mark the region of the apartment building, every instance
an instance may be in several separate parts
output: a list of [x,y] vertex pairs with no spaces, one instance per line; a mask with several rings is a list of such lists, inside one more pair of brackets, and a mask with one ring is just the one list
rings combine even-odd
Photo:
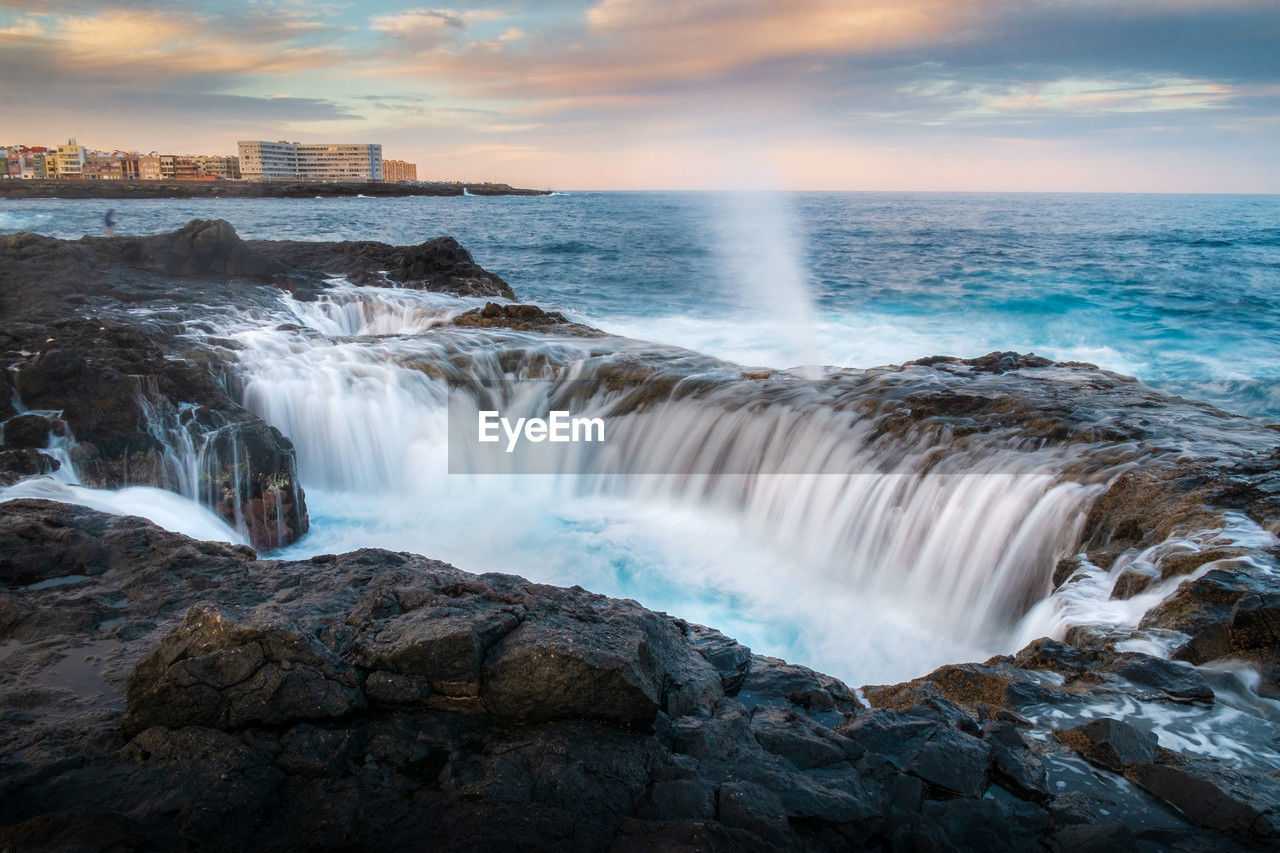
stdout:
[[381,144],[346,144],[252,141],[237,141],[241,177],[251,180],[295,180],[329,182],[346,181],[382,181],[384,173]]
[[416,164],[394,159],[383,160],[384,182],[388,183],[409,182],[415,182],[417,179]]
[[195,155],[184,159],[192,163],[201,177],[210,177],[224,179],[239,179],[241,175],[239,160],[237,156],[205,155]]
[[138,162],[138,170],[139,178],[143,180],[159,180],[163,178],[161,167],[161,156],[154,154],[139,157]]
[[64,145],[58,145],[56,151],[56,170],[58,179],[82,179],[87,157],[87,151],[85,147],[77,144],[73,137]]

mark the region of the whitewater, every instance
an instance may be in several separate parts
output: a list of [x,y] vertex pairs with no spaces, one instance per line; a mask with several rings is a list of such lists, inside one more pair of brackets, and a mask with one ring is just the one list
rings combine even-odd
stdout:
[[[464,208],[436,199],[338,199],[312,202],[194,201],[136,202],[121,208],[122,228],[158,232],[197,214],[232,218],[245,238],[368,239],[407,243],[452,232],[521,296],[619,337],[592,339],[492,330],[482,335],[446,327],[450,319],[482,302],[417,291],[352,286],[337,279],[321,300],[208,311],[186,331],[201,347],[228,347],[239,399],[294,442],[311,517],[311,533],[273,556],[302,557],[374,546],[427,554],[475,572],[500,571],[630,599],[721,630],[755,648],[859,683],[898,682],[947,663],[1016,650],[1029,639],[1095,621],[1134,626],[1161,590],[1118,604],[1108,598],[1117,570],[1097,570],[1064,594],[1050,597],[1054,567],[1076,551],[1090,501],[1140,456],[1113,448],[1100,460],[1086,447],[1041,447],[1000,436],[964,444],[936,434],[887,444],[875,434],[889,413],[842,410],[822,394],[823,365],[864,368],[937,354],[971,356],[1004,349],[1091,362],[1249,414],[1270,414],[1280,337],[1273,316],[1255,310],[1274,284],[1277,243],[1272,200],[1158,199],[1121,223],[1105,198],[802,196],[779,198],[572,194],[548,199],[499,199]],[[610,421],[627,453],[607,466],[573,448],[557,459],[558,473],[449,474],[449,395],[468,383],[586,383],[588,409],[616,406],[600,378],[636,363],[706,380],[720,393],[624,413]],[[61,478],[19,485],[5,496],[49,496],[139,515],[204,538],[243,540],[243,531],[211,514],[199,484],[207,448],[183,442],[170,413],[156,413],[156,430],[168,436],[170,492],[100,492],[77,486],[68,455]],[[91,228],[85,203],[48,201],[4,209],[0,230],[26,228],[66,237]],[[1197,531],[1200,542],[1271,541],[1244,519],[1221,530]],[[776,383],[743,380],[760,368],[780,370]],[[531,413],[546,400],[524,399]]]

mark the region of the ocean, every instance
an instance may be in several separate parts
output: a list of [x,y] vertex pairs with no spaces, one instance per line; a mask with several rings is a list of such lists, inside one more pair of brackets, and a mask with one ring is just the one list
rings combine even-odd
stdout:
[[444,233],[454,236],[487,268],[507,278],[521,299],[560,309],[607,331],[677,345],[747,365],[784,368],[806,363],[867,367],[935,355],[974,356],[993,351],[1033,352],[1055,360],[1084,361],[1247,414],[1280,416],[1280,310],[1280,196],[1031,194],[742,193],[574,192],[547,197],[260,200],[13,201],[0,203],[0,233],[24,230],[71,238],[101,233],[102,215],[114,205],[121,235],[176,229],[192,218],[225,218],[247,239],[372,240],[409,245]]
[[[512,285],[518,297],[617,335],[680,347],[753,368],[876,367],[940,354],[967,357],[1008,350],[1090,363],[1249,417],[1280,418],[1280,197],[821,193],[581,193],[545,197],[268,200],[17,201],[0,203],[0,232],[29,230],[66,238],[101,233],[102,215],[113,205],[120,235],[166,232],[194,218],[225,218],[247,239],[370,240],[406,245],[449,233]],[[1045,627],[1020,623],[1000,594],[1012,584],[1047,584],[1054,564],[1075,545],[1086,507],[1101,485],[1071,479],[1079,459],[1053,450],[1011,453],[992,445],[970,478],[893,474],[844,480],[801,474],[763,478],[747,495],[726,486],[635,482],[623,488],[588,488],[574,475],[459,477],[446,475],[444,386],[416,366],[459,358],[492,372],[492,342],[424,334],[441,317],[471,306],[464,300],[413,291],[339,287],[326,302],[301,304],[284,296],[274,313],[223,319],[215,337],[236,339],[245,404],[294,440],[313,531],[280,555],[302,556],[374,546],[419,552],[476,572],[501,571],[631,599],[722,630],[760,651],[820,669],[857,684],[900,681],[946,663],[1015,650]],[[581,341],[509,334],[500,344],[564,362],[584,356]],[[1109,587],[1075,606],[1117,623],[1134,617],[1106,599]],[[136,495],[82,495],[83,502],[138,511]],[[1271,536],[1242,520],[1222,537],[1261,542]],[[208,536],[208,512],[197,529]]]

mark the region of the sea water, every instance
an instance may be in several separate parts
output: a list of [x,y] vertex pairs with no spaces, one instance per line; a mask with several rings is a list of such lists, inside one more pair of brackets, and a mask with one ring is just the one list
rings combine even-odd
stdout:
[[[537,198],[114,201],[121,234],[175,229],[191,218],[225,217],[245,239],[376,239],[400,245],[452,233],[521,297],[619,335],[674,344],[746,365],[805,370],[820,363],[863,368],[939,354],[969,356],[1005,349],[1093,363],[1251,415],[1273,415],[1279,403],[1270,388],[1280,362],[1280,324],[1272,308],[1280,281],[1280,198],[1175,196],[573,193]],[[1047,575],[1072,538],[1095,484],[1060,483],[1055,474],[1069,459],[990,457],[981,477],[842,482],[798,475],[767,481],[744,499],[727,500],[731,487],[690,489],[684,485],[592,491],[563,476],[449,477],[445,469],[445,387],[404,364],[425,345],[413,334],[473,303],[417,292],[348,289],[330,302],[301,304],[282,296],[280,312],[325,336],[321,339],[248,321],[222,331],[238,338],[246,404],[294,440],[312,517],[312,532],[282,556],[302,556],[375,545],[424,553],[475,571],[508,571],[540,581],[583,586],[720,628],[761,651],[802,662],[857,683],[901,680],[944,663],[1012,650],[1028,627],[997,618],[1003,584]],[[26,229],[68,237],[95,232],[105,202],[37,200],[0,204],[0,230]],[[574,341],[553,342],[559,358],[574,358]]]

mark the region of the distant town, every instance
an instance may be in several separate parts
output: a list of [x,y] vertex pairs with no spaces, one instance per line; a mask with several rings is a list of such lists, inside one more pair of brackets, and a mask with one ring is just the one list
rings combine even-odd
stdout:
[[0,179],[15,180],[114,181],[175,181],[192,182],[253,181],[417,183],[417,166],[411,162],[383,158],[380,143],[308,143],[252,140],[238,141],[236,155],[169,154],[95,150],[80,144],[73,138],[57,146],[17,145],[0,148]]

